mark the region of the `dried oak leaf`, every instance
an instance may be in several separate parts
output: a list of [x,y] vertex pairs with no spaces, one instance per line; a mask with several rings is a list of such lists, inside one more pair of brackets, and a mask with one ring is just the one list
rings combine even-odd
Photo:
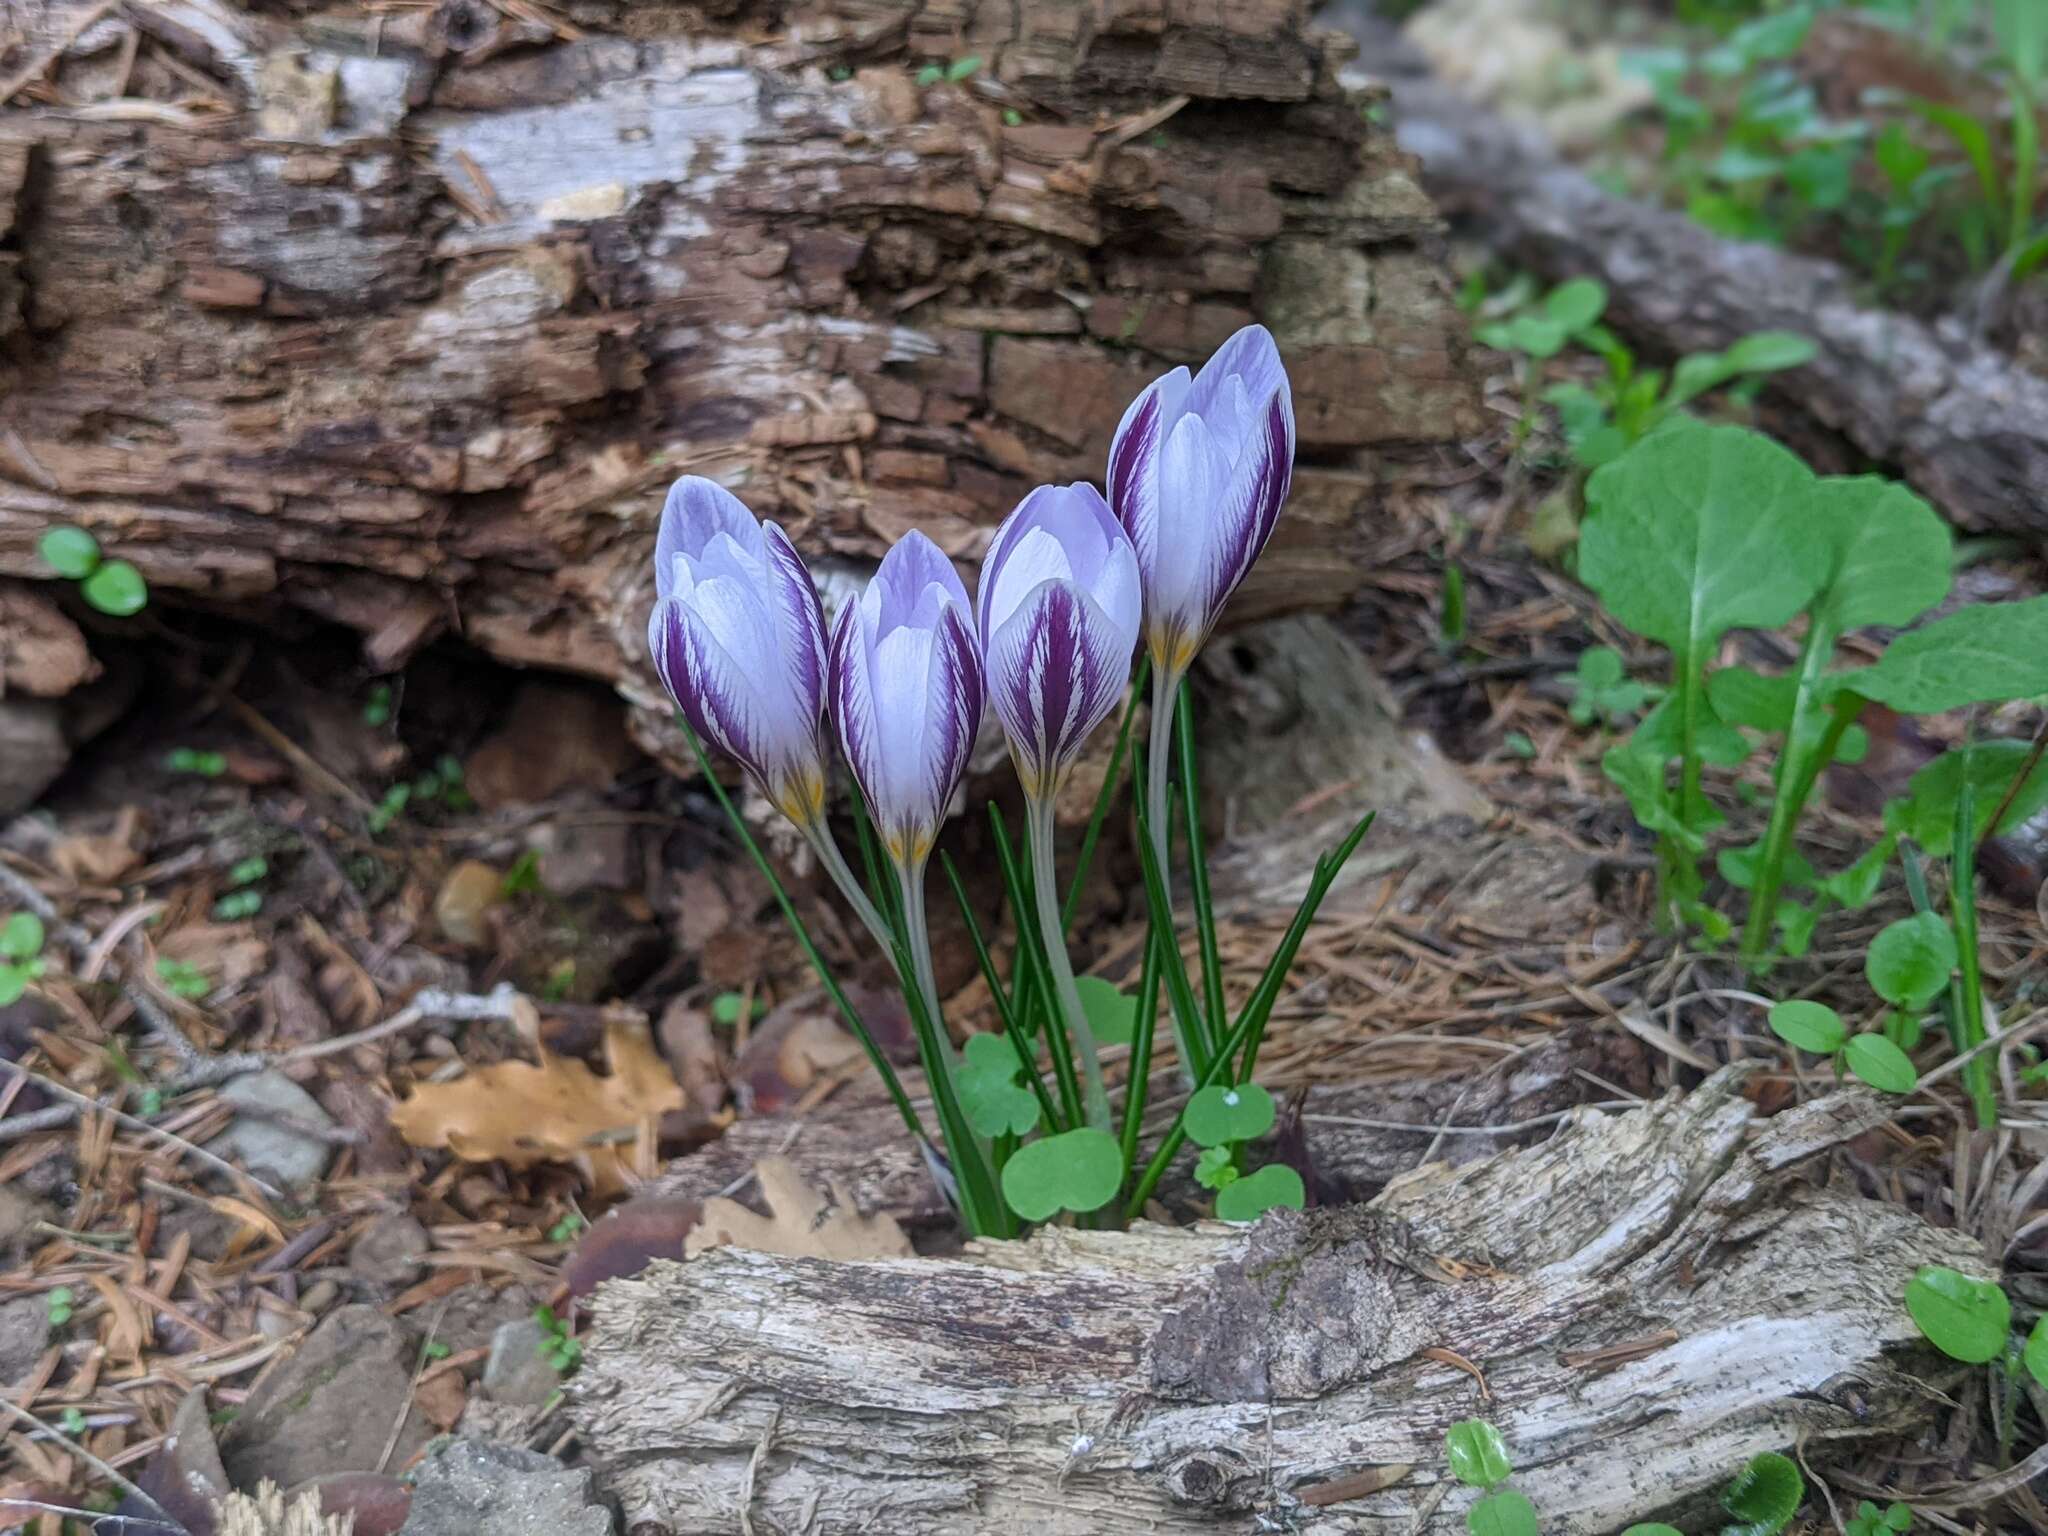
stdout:
[[573,1057],[557,1056],[538,1046],[539,1064],[511,1061],[483,1068],[450,1083],[421,1085],[391,1112],[392,1125],[415,1147],[447,1148],[466,1161],[501,1160],[517,1170],[542,1162],[563,1162],[579,1168],[599,1197],[618,1193],[626,1186],[638,1143],[652,1145],[653,1129],[663,1113],[684,1107],[684,1092],[654,1046],[644,1020],[615,1019],[607,1022],[604,1039],[605,1076]]
[[756,1165],[757,1179],[771,1214],[764,1217],[727,1198],[705,1200],[701,1219],[685,1240],[685,1256],[694,1257],[711,1247],[729,1245],[785,1256],[847,1261],[913,1256],[912,1245],[894,1218],[885,1213],[863,1217],[844,1188],[834,1181],[830,1203],[806,1184],[794,1164],[780,1157],[762,1158]]

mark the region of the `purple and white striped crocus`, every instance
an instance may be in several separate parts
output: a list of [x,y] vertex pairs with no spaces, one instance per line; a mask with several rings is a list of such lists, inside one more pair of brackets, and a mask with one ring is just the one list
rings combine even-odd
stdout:
[[[1290,385],[1275,342],[1264,326],[1251,325],[1233,334],[1194,377],[1182,366],[1155,380],[1127,409],[1112,441],[1108,469],[1109,502],[1134,544],[1143,588],[1147,642],[1153,668],[1147,803],[1151,837],[1162,873],[1168,869],[1171,837],[1167,814],[1172,725],[1182,679],[1228,600],[1267,545],[1290,487],[1296,437]],[[1183,1066],[1192,1061],[1182,1040]]]
[[1112,442],[1108,471],[1109,501],[1135,546],[1144,592],[1147,639],[1156,673],[1177,681],[1212,630],[1218,616],[1269,540],[1290,486],[1296,434],[1289,382],[1272,335],[1254,324],[1233,334],[1195,376],[1180,366],[1156,380],[1127,408]]
[[732,494],[710,479],[690,475],[673,483],[662,510],[655,555],[657,599],[649,621],[649,651],[665,687],[697,733],[739,762],[775,807],[809,835],[822,826],[826,778],[822,726],[826,672],[825,617],[810,573],[779,524],[760,521]]
[[833,710],[846,757],[884,846],[900,872],[921,872],[967,763],[984,709],[984,670],[965,588],[949,560],[928,537],[913,529],[889,550],[861,598],[841,610],[828,649]]
[[989,699],[1004,728],[1025,794],[1034,801],[1051,800],[1088,737],[1117,704],[1128,682],[1142,615],[1138,565],[1130,540],[1099,492],[1086,483],[1033,489],[998,528],[982,568],[977,604],[977,620],[987,671]]
[[1099,1054],[1069,963],[1054,862],[1054,797],[1090,733],[1114,710],[1129,680],[1143,609],[1135,551],[1102,496],[1091,485],[1039,486],[1000,525],[982,569],[976,614],[987,665],[989,698],[1002,722],[1027,799],[1026,818],[1040,924],[1056,990],[1082,1069],[1085,1108],[1091,1125],[1107,1131],[1110,1119]]

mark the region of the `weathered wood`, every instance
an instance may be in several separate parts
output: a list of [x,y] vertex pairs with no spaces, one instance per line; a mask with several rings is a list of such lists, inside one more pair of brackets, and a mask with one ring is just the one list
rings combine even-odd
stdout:
[[[557,26],[457,0],[426,7],[336,6],[296,21],[219,0],[121,7],[40,78],[0,128],[0,386],[0,574],[43,574],[32,548],[52,522],[82,523],[163,590],[253,613],[280,603],[356,628],[381,669],[448,628],[507,661],[573,670],[615,682],[638,705],[643,739],[678,755],[644,662],[645,562],[662,485],[682,469],[720,474],[816,557],[868,557],[913,524],[971,562],[993,524],[1033,482],[1098,474],[1122,404],[1169,361],[1194,360],[1255,315],[1273,325],[1292,364],[1305,455],[1293,506],[1234,617],[1335,606],[1356,590],[1360,519],[1376,507],[1382,451],[1454,440],[1477,422],[1460,326],[1426,242],[1437,223],[1408,162],[1335,78],[1346,44],[1309,28],[1307,0],[1078,7],[1056,0],[822,0],[800,5],[586,4]],[[973,57],[965,79],[919,85],[920,66]],[[147,33],[132,69],[114,67],[126,27]],[[70,5],[44,16],[59,42]]]
[[1430,78],[1418,53],[1383,26],[1367,22],[1363,65],[1390,86],[1401,143],[1424,161],[1426,185],[1450,213],[1468,214],[1498,247],[1552,280],[1589,275],[1607,284],[1613,323],[1670,355],[1721,349],[1753,331],[1782,328],[1811,338],[1821,350],[1812,364],[1772,378],[1772,393],[1847,438],[1864,455],[1895,468],[1962,527],[2048,541],[2048,382],[1970,333],[1963,319],[1924,320],[1867,304],[1853,275],[1832,263],[1769,246],[1723,240],[1682,213],[1611,194],[1559,158],[1538,132],[1490,112]]
[[[1050,1229],[1024,1244],[974,1244],[960,1258],[837,1264],[725,1250],[601,1287],[572,1404],[586,1447],[606,1464],[630,1529],[643,1536],[769,1529],[902,1532],[1457,1531],[1474,1494],[1447,1479],[1441,1440],[1450,1423],[1477,1414],[1496,1423],[1515,1453],[1515,1486],[1533,1500],[1548,1531],[1602,1533],[1703,1497],[1752,1454],[1888,1434],[1925,1422],[1935,1401],[1912,1373],[1933,1364],[1899,1298],[1916,1265],[1935,1261],[1984,1272],[1973,1242],[1903,1210],[1800,1178],[1802,1163],[1885,1119],[1885,1105],[1853,1090],[1757,1123],[1732,1067],[1690,1094],[1607,1119],[1585,1111],[1548,1142],[1454,1169],[1433,1165],[1393,1184],[1368,1206],[1272,1217],[1251,1230],[1141,1228],[1126,1234]],[[1393,1485],[1354,1497],[1360,1475],[1379,1472]]]

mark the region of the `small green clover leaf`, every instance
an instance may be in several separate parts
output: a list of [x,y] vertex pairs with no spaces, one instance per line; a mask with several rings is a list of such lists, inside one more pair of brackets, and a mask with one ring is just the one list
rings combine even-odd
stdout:
[[1885,1093],[1902,1094],[1911,1092],[1918,1082],[1918,1073],[1911,1060],[1899,1046],[1880,1033],[1863,1033],[1851,1037],[1843,1048],[1842,1057],[1849,1071],[1868,1085]]
[[60,1327],[69,1322],[73,1316],[75,1296],[69,1286],[58,1286],[47,1292],[45,1298],[48,1321],[54,1327]]
[[1846,1026],[1835,1011],[1824,1004],[1808,1000],[1789,1000],[1775,1004],[1767,1015],[1769,1026],[1775,1034],[1796,1048],[1820,1055],[1831,1055],[1842,1049],[1848,1037]]
[[1217,1195],[1216,1214],[1219,1219],[1234,1222],[1251,1222],[1269,1210],[1282,1208],[1297,1210],[1304,1208],[1306,1192],[1300,1174],[1286,1164],[1270,1164],[1225,1185]]
[[1099,1045],[1129,1045],[1134,1038],[1136,1022],[1136,1000],[1120,991],[1111,983],[1101,978],[1089,976],[1076,979],[1076,987],[1088,1025]]
[[2037,1320],[2026,1341],[2022,1356],[2024,1365],[2037,1384],[2048,1389],[2048,1314]]
[[100,563],[100,553],[96,538],[86,530],[70,526],[58,526],[47,530],[38,542],[38,552],[58,575],[73,580],[82,580],[90,576]]
[[129,617],[141,611],[147,605],[148,589],[143,577],[132,563],[119,559],[102,562],[81,582],[79,590],[87,603],[102,613],[116,617]]
[[24,962],[34,959],[41,951],[45,938],[43,925],[35,912],[19,911],[9,916],[6,922],[0,925],[0,959]]
[[1480,1488],[1491,1488],[1506,1480],[1513,1471],[1512,1459],[1498,1430],[1488,1422],[1474,1418],[1455,1423],[1446,1433],[1446,1449],[1451,1472],[1461,1483]]
[[1921,912],[1895,921],[1881,931],[1872,942],[1866,956],[1866,974],[1874,990],[1889,1003],[1904,1009],[1922,1009],[1947,990],[1951,973],[1958,961],[1956,944],[1948,924],[1933,912]]
[[2005,1348],[2010,1327],[2010,1303],[2000,1286],[1943,1266],[1922,1266],[1905,1289],[1906,1307],[1923,1334],[1945,1354],[1954,1359],[1973,1364],[1989,1362]]
[[1676,1528],[1662,1523],[1649,1522],[1629,1526],[1621,1536],[1683,1536]]
[[1804,1497],[1803,1479],[1796,1464],[1780,1454],[1767,1452],[1752,1458],[1722,1494],[1722,1506],[1738,1523],[1725,1528],[1721,1536],[1773,1536],[1791,1521]]
[[1039,1124],[1040,1107],[1034,1094],[1017,1082],[1022,1070],[1014,1047],[1000,1034],[982,1033],[970,1036],[965,1044],[963,1065],[954,1082],[962,1110],[971,1128],[980,1136],[1025,1135]]
[[1901,1536],[1912,1527],[1913,1513],[1909,1505],[1897,1501],[1881,1511],[1871,1500],[1859,1501],[1855,1515],[1845,1526],[1847,1536]]
[[1099,1129],[1083,1127],[1032,1142],[1015,1152],[1004,1165],[1001,1181],[1005,1199],[1014,1212],[1027,1221],[1042,1221],[1063,1210],[1086,1214],[1114,1200],[1123,1180],[1122,1148],[1114,1137]]
[[1209,1147],[1251,1140],[1268,1132],[1275,1120],[1275,1108],[1269,1093],[1253,1082],[1234,1086],[1212,1085],[1195,1094],[1185,1108],[1183,1123],[1188,1136],[1199,1145]]
[[1534,1506],[1524,1494],[1509,1490],[1480,1499],[1467,1511],[1466,1524],[1472,1536],[1538,1536],[1539,1526]]
[[1628,678],[1623,657],[1611,647],[1595,646],[1580,654],[1575,672],[1565,681],[1573,693],[1567,710],[1574,723],[1585,727],[1599,720],[1610,726],[1620,725],[1643,708],[1649,699],[1649,688]]
[[1205,1149],[1197,1159],[1195,1174],[1196,1181],[1201,1187],[1219,1191],[1240,1179],[1242,1175],[1235,1162],[1235,1149],[1227,1144]]

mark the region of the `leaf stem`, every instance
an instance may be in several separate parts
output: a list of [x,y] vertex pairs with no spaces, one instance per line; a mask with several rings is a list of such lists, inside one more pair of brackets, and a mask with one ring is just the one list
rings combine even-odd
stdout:
[[1179,689],[1176,733],[1183,800],[1182,809],[1188,853],[1192,897],[1196,917],[1203,982],[1208,1044],[1213,1048],[1225,1028],[1225,1004],[1219,950],[1202,833],[1194,734],[1192,689],[1184,678]]
[[1068,952],[1058,902],[1055,863],[1053,803],[1050,798],[1026,800],[1026,819],[1037,917],[1058,1004],[1079,1059],[1087,1124],[1108,1131],[1111,1121],[1097,1043],[1080,1000]]
[[[1974,814],[1974,787],[1966,760],[1958,794],[1952,852],[1951,883],[1952,924],[1959,958],[1961,995],[1954,1045],[1959,1052],[1969,1051],[1986,1039],[1975,883],[1976,832]],[[1992,1061],[1979,1055],[1964,1066],[1964,1077],[1979,1128],[1990,1128],[1999,1123]]]
[[1156,933],[1148,932],[1141,969],[1121,1135],[1124,1178],[1128,1181],[1136,1165],[1136,1150],[1149,1092],[1149,1076],[1156,1021],[1160,980],[1160,942]]
[[1062,932],[1071,931],[1102,827],[1120,782],[1123,760],[1129,748],[1137,707],[1141,701],[1150,666],[1149,657],[1141,658],[1132,681],[1113,750],[1077,855],[1075,868],[1062,908]]

